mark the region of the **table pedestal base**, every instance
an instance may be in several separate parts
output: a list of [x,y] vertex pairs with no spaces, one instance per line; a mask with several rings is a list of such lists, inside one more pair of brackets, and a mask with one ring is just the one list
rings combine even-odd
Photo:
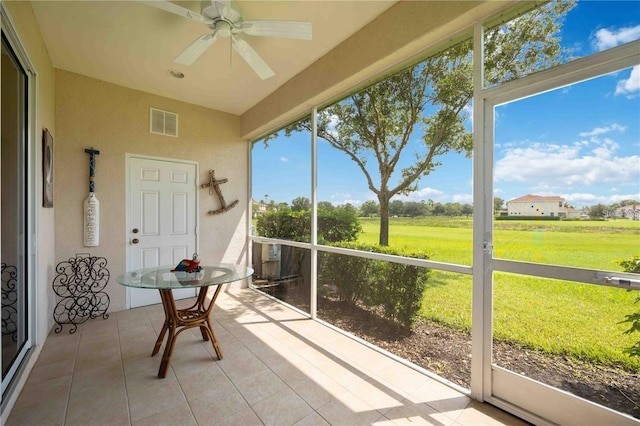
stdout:
[[178,309],[171,289],[159,289],[165,315],[165,320],[162,329],[153,349],[152,356],[154,356],[158,353],[164,339],[166,333],[168,337],[158,373],[158,378],[165,378],[169,365],[177,336],[182,332],[191,328],[199,327],[204,341],[210,340],[218,359],[222,359],[223,355],[216,338],[210,322],[210,314],[213,306],[221,290],[222,286],[218,285],[210,302],[206,304],[206,298],[208,287],[200,287],[196,301],[192,306],[184,309]]

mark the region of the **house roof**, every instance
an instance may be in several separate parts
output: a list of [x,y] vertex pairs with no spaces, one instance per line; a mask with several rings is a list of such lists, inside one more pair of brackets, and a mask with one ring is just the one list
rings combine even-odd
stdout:
[[563,202],[566,200],[559,196],[542,196],[530,194],[524,196],[510,200],[506,203],[520,202],[524,203],[537,202]]

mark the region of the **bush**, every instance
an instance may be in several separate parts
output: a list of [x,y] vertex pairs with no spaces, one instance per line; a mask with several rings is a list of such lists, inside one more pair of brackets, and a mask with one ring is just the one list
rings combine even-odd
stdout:
[[[335,285],[338,296],[342,301],[349,301],[354,304],[360,302],[371,308],[381,308],[383,316],[391,322],[398,323],[409,328],[413,323],[419,312],[425,287],[428,278],[429,270],[421,267],[339,254],[322,252],[320,259],[321,264],[319,280],[324,283]],[[375,252],[414,258],[427,259],[427,254],[420,252],[411,252],[383,246],[371,245],[356,243],[340,243],[333,246],[363,251]]]
[[494,216],[494,220],[509,221],[516,221],[520,220],[535,221],[560,221],[561,218],[558,216],[502,216]]
[[[640,310],[626,316],[625,320],[620,323],[631,323],[631,327],[623,333],[626,334],[630,334],[636,332],[640,332]],[[640,273],[640,255],[636,255],[630,259],[620,261],[619,264],[623,267],[625,272]],[[631,356],[640,356],[640,340],[631,347],[623,351]],[[636,299],[635,303],[640,302],[640,296]]]
[[256,227],[258,235],[270,238],[278,238],[292,241],[305,242],[310,242],[310,234],[311,224],[309,211],[278,210],[264,213],[257,218]]
[[[292,210],[279,210],[266,212],[257,218],[256,225],[258,235],[271,238],[276,238],[301,242],[310,242],[311,220],[311,210],[296,211]],[[320,243],[330,243],[342,241],[355,241],[362,230],[361,226],[354,210],[344,207],[338,207],[331,210],[318,208],[318,239]]]
[[342,301],[347,301],[354,305],[359,301],[366,302],[369,298],[368,292],[371,278],[374,274],[374,260],[358,257],[325,252],[320,252],[319,255],[319,280],[324,283],[330,285],[335,286],[338,299]]
[[362,230],[362,228],[357,216],[357,211],[343,207],[338,207],[331,210],[322,209],[318,209],[318,238],[320,243],[334,243],[342,241],[355,241]]

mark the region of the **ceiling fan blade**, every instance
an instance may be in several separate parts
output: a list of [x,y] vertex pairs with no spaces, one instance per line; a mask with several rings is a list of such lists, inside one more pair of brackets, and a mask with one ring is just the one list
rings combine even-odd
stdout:
[[242,23],[243,32],[249,35],[275,37],[308,40],[312,40],[312,24],[309,22],[283,21],[261,21],[249,20]]
[[208,24],[213,22],[211,20],[195,12],[171,2],[167,1],[153,1],[137,0],[140,2],[156,8],[170,12],[180,16],[185,17],[194,21]]
[[254,49],[245,41],[232,36],[232,40],[233,46],[238,53],[256,73],[263,81],[275,75],[274,71],[270,68]]
[[179,55],[174,60],[175,63],[186,65],[190,65],[196,60],[215,42],[217,38],[217,33],[207,34],[203,35],[197,39],[189,46]]

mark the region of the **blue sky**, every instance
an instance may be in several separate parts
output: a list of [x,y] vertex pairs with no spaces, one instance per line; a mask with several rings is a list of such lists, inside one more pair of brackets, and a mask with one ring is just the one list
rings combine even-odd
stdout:
[[[494,194],[506,201],[527,194],[560,195],[577,208],[601,203],[610,204],[625,199],[640,199],[640,65],[619,72],[498,107],[496,111]],[[570,49],[573,57],[582,57],[640,38],[640,1],[580,1],[567,17],[562,30],[562,45]],[[304,134],[270,141],[268,150],[260,143],[253,148],[253,199],[286,202],[300,196],[310,198],[310,150],[309,135]],[[368,188],[363,174],[345,154],[330,147],[325,141],[319,140],[318,153],[318,199],[336,204],[350,203],[356,205],[376,198]],[[440,158],[442,165],[419,182],[417,191],[407,196],[395,196],[400,200],[472,203],[472,161],[459,154],[448,154]],[[405,150],[405,165],[412,160],[418,146]]]

